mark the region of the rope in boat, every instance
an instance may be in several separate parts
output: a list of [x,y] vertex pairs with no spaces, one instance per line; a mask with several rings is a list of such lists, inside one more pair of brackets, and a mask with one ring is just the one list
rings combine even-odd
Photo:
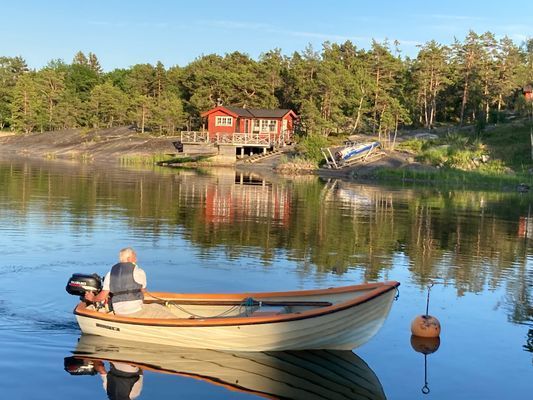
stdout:
[[[208,318],[217,318],[224,317],[237,309],[240,315],[242,313],[242,309],[244,306],[244,312],[246,316],[250,315],[253,308],[257,303],[254,299],[250,297],[246,298],[238,305],[231,306],[230,308],[218,314],[209,316],[204,316],[194,313],[171,301],[161,298],[149,293],[150,296],[164,303],[166,307],[174,306],[181,311],[191,316],[191,317],[203,319]],[[259,302],[259,306],[261,306],[261,302]]]

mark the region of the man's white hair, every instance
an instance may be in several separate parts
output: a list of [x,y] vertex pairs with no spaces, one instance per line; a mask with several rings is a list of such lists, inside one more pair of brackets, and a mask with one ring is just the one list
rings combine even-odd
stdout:
[[132,257],[136,257],[136,253],[131,247],[127,247],[122,249],[121,249],[119,253],[119,258],[120,262],[127,262],[128,258]]

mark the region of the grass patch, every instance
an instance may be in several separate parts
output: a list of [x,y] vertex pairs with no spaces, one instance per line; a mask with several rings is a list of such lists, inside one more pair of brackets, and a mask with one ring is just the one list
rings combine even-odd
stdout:
[[159,164],[164,162],[168,162],[170,159],[168,155],[164,154],[154,154],[150,155],[126,155],[119,157],[119,161],[121,165],[152,165]]
[[503,190],[515,190],[518,185],[522,184],[526,184],[533,187],[533,176],[529,174],[504,174],[500,172],[495,172],[478,170],[474,171],[463,171],[447,168],[429,170],[395,169],[383,169],[376,172],[376,178],[383,180],[400,180],[403,182],[415,182],[418,184],[437,184],[441,186],[462,187],[486,189],[489,188]]
[[409,139],[399,143],[396,145],[396,149],[406,151],[406,152],[418,154],[422,151],[422,148],[426,142],[419,139],[413,138],[414,139]]

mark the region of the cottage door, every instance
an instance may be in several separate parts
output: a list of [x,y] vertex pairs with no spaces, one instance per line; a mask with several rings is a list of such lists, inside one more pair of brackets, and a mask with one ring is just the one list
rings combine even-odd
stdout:
[[246,118],[245,123],[244,133],[249,133],[249,120],[247,119]]
[[283,119],[282,122],[282,131],[281,135],[283,143],[285,143],[289,141],[289,136],[287,131],[288,125],[288,121],[285,119]]

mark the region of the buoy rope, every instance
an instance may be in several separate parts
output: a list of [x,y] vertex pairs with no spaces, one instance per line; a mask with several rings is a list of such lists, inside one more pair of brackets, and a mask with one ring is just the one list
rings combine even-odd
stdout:
[[428,385],[427,360],[427,354],[424,354],[424,381],[425,383],[421,390],[423,394],[427,395],[428,394],[430,393],[430,389]]
[[424,315],[428,316],[429,314],[429,310],[430,292],[431,288],[434,286],[434,282],[432,281],[430,281],[430,284],[428,286],[427,300],[426,305],[426,314]]

